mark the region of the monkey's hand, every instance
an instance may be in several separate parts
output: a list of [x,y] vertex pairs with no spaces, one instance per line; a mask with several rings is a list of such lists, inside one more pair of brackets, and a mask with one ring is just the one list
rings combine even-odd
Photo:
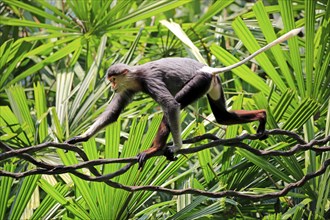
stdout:
[[76,136],[64,142],[70,144],[74,144],[79,142],[83,142],[88,140],[89,139],[84,137],[78,136]]
[[173,161],[177,160],[177,157],[174,156],[176,151],[174,150],[178,147],[174,146],[170,146],[166,147],[164,151],[164,156],[168,159],[166,160]]

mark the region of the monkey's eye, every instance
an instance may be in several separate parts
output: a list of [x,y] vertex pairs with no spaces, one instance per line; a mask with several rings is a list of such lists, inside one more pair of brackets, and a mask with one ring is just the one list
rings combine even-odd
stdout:
[[108,77],[108,80],[112,83],[114,83],[116,81],[116,77],[112,76]]

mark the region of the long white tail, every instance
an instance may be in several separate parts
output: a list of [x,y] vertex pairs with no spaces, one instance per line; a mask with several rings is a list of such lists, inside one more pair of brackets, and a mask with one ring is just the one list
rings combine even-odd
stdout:
[[259,54],[280,43],[292,37],[297,35],[302,29],[303,28],[298,28],[290,31],[277,39],[263,47],[258,50],[244,59],[239,62],[229,66],[221,68],[211,68],[212,70],[212,74],[215,74],[225,72],[237,67],[245,63],[253,58]]

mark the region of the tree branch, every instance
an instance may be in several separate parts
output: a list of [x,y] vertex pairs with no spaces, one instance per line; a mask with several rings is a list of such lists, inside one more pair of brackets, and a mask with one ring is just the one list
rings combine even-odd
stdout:
[[[219,192],[211,192],[204,190],[199,190],[190,188],[186,189],[172,189],[156,186],[128,186],[109,180],[124,173],[130,169],[133,165],[137,163],[137,157],[110,159],[105,159],[89,160],[84,151],[74,145],[63,143],[48,142],[34,146],[18,149],[14,149],[0,141],[0,149],[2,149],[0,156],[0,161],[4,161],[16,157],[20,158],[33,164],[38,168],[18,173],[16,173],[0,170],[0,176],[6,176],[16,178],[20,178],[32,175],[42,174],[51,175],[57,174],[70,173],[82,179],[97,182],[103,182],[112,187],[122,189],[131,192],[144,190],[149,191],[165,192],[174,195],[190,194],[207,196],[216,198],[230,196],[253,199],[254,200],[285,196],[291,189],[303,186],[309,180],[318,176],[322,175],[330,164],[330,159],[325,161],[320,169],[315,172],[307,174],[297,181],[286,185],[282,190],[270,193],[262,194],[255,194],[251,191],[241,192],[230,190]],[[184,140],[183,143],[195,143],[207,139],[212,140],[211,142],[197,147],[179,150],[178,154],[190,154],[221,145],[240,148],[244,149],[258,156],[291,156],[298,152],[310,150],[317,152],[325,152],[330,151],[330,146],[321,146],[330,141],[330,135],[325,138],[317,140],[313,140],[307,143],[298,135],[293,132],[277,129],[266,131],[267,135],[285,135],[295,140],[297,144],[287,151],[273,150],[260,150],[251,147],[242,141],[251,140],[255,140],[260,137],[257,135],[244,134],[235,138],[227,139],[220,139],[214,135],[208,134]],[[83,161],[74,165],[54,165],[44,162],[38,161],[30,154],[46,149],[62,149],[68,151],[72,151],[78,154]],[[102,175],[94,166],[108,164],[113,163],[127,163],[124,167],[112,173]],[[94,176],[87,175],[77,170],[87,167]],[[164,152],[157,152],[148,158],[162,155]]]

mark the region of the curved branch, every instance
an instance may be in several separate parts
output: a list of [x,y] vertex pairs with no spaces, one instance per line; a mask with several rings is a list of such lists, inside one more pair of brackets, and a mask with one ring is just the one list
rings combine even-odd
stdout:
[[[7,150],[7,152],[0,154],[0,161],[15,156],[20,157],[34,164],[39,167],[53,170],[56,174],[65,173],[69,170],[74,170],[84,168],[89,168],[99,165],[115,163],[128,163],[128,164],[115,172],[103,175],[99,174],[98,176],[104,180],[113,178],[122,174],[129,170],[130,167],[137,163],[137,157],[123,158],[88,160],[88,158],[84,151],[74,145],[63,143],[57,143],[49,142],[34,146],[15,150],[0,142],[0,148]],[[265,132],[269,135],[286,135],[294,139],[300,143],[305,143],[296,145],[288,151],[268,150],[260,150],[253,148],[241,141],[247,140],[255,140],[259,138],[259,135],[244,134],[235,138],[227,139],[220,139],[214,135],[210,134],[206,134],[189,139],[183,141],[186,143],[194,143],[206,139],[210,139],[214,141],[197,147],[178,150],[178,154],[191,154],[206,149],[221,145],[236,147],[244,149],[259,156],[291,156],[296,153],[303,150],[312,150],[318,152],[330,151],[330,147],[313,147],[316,145],[324,144],[330,140],[330,135],[324,139],[311,141],[308,144],[295,133],[279,129],[275,129]],[[74,151],[85,161],[78,164],[66,166],[60,165],[61,166],[56,166],[42,162],[37,161],[27,153],[32,153],[50,147],[57,148],[69,151]],[[31,175],[43,172],[38,169],[24,172],[24,175]],[[148,157],[149,158],[162,155],[162,150]]]
[[[220,192],[212,192],[204,190],[200,190],[191,188],[183,189],[171,189],[163,187],[157,186],[129,186],[112,181],[108,180],[98,177],[93,177],[79,172],[75,170],[67,171],[82,179],[89,181],[104,182],[110,186],[116,188],[122,189],[130,192],[143,191],[164,192],[173,195],[180,195],[187,194],[200,195],[215,198],[228,197],[228,196],[244,198],[254,200],[267,199],[272,198],[276,198],[284,196],[291,190],[302,186],[309,180],[318,176],[322,175],[330,165],[330,159],[327,159],[322,165],[320,169],[315,172],[307,174],[297,181],[287,185],[280,191],[262,194],[255,194],[251,191],[241,192],[232,190],[228,190]],[[0,171],[0,175],[13,177],[17,178],[24,177],[17,173],[17,174],[4,171]],[[39,172],[33,174],[50,174],[47,172]]]
[[298,144],[293,147],[289,150],[285,151],[275,150],[259,150],[251,147],[247,144],[241,142],[246,139],[254,140],[257,139],[256,136],[247,134],[246,135],[242,135],[236,138],[226,139],[219,139],[203,145],[197,147],[179,150],[178,153],[183,154],[190,154],[194,153],[210,148],[221,145],[223,145],[235,147],[242,148],[250,152],[259,156],[291,156],[296,153],[300,151],[304,151],[311,150],[317,152],[323,152],[330,151],[330,146],[319,147],[315,147],[314,145],[321,145],[325,144],[330,141],[330,135],[324,139],[316,140],[312,140],[311,142],[303,144]]
[[[37,166],[36,169],[18,173],[12,173],[4,170],[0,170],[0,176],[7,176],[15,178],[20,178],[31,175],[42,174],[52,175],[57,174],[70,173],[84,180],[99,182],[103,182],[112,187],[121,189],[132,192],[142,190],[164,192],[174,195],[189,194],[202,195],[216,198],[230,196],[253,199],[261,199],[279,197],[287,194],[291,189],[300,187],[310,179],[323,174],[330,163],[330,159],[326,160],[318,171],[306,175],[296,182],[289,184],[281,190],[276,192],[264,194],[253,194],[253,192],[240,192],[231,190],[220,192],[211,192],[189,188],[189,189],[176,190],[157,186],[128,186],[109,180],[114,177],[122,174],[129,170],[137,161],[136,157],[112,159],[105,159],[89,160],[84,151],[73,145],[65,143],[57,143],[49,142],[29,147],[16,150],[1,142],[0,147],[4,152],[0,154],[0,161],[16,157],[21,158]],[[285,135],[299,142],[289,150],[285,151],[273,150],[262,150],[254,149],[242,141],[247,140],[255,140],[260,137],[257,135],[244,134],[235,138],[227,139],[220,139],[214,135],[208,134],[184,140],[184,143],[195,143],[209,138],[213,142],[192,148],[179,150],[178,153],[183,154],[189,154],[198,152],[202,150],[216,146],[222,145],[240,148],[244,149],[259,156],[290,156],[300,151],[313,150],[311,151],[322,152],[330,151],[330,146],[314,147],[326,144],[330,139],[330,135],[325,138],[317,140],[313,140],[307,143],[298,135],[292,132],[279,129],[276,129],[265,132],[269,135]],[[78,154],[83,161],[78,164],[66,166],[62,165],[54,165],[38,161],[29,155],[46,148],[62,149],[68,151],[73,151]],[[111,163],[126,163],[128,164],[115,172],[103,175],[93,166],[107,164]],[[88,168],[94,176],[85,175],[77,170],[83,168]],[[149,158],[161,155],[164,152],[157,152],[149,157]]]

